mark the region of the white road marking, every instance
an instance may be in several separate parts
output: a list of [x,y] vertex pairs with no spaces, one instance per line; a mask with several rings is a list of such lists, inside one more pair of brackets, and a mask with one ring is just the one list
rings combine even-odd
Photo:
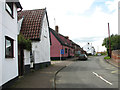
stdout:
[[113,85],[113,84],[105,79],[96,73],[94,72],[92,73],[107,83],[111,85]]

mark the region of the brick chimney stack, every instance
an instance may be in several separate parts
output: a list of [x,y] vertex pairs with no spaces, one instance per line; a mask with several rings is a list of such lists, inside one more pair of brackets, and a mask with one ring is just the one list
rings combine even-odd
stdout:
[[69,36],[66,36],[66,39],[69,39]]
[[57,26],[55,26],[55,30],[58,34],[59,30],[59,27]]

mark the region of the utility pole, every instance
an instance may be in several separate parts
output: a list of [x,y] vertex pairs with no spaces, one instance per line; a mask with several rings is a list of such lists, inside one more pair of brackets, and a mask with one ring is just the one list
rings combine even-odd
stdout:
[[110,35],[110,31],[109,22],[108,25],[108,30],[109,42],[109,55],[111,58],[111,46]]

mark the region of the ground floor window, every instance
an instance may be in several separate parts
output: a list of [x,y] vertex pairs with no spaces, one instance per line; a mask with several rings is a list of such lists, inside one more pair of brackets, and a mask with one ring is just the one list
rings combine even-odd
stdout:
[[13,58],[14,56],[14,51],[13,53],[14,49],[13,47],[15,46],[13,46],[14,44],[13,45],[14,41],[14,40],[7,36],[5,36],[5,58]]
[[65,53],[67,53],[67,48],[65,48]]

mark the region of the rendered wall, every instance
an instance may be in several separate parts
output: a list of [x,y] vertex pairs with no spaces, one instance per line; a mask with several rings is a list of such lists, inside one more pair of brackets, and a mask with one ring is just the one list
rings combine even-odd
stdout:
[[36,63],[50,62],[50,41],[49,34],[48,25],[46,17],[46,16],[45,14],[43,21],[42,29],[41,36],[41,41],[35,41],[37,42],[33,41],[32,44],[32,50],[34,53],[35,64]]
[[[68,57],[68,49],[70,49],[66,46],[63,46],[64,51],[64,55],[63,53],[62,57]],[[66,47],[67,49],[67,53],[65,53],[65,49]]]
[[24,65],[30,65],[30,51],[26,50],[24,50]]
[[[1,71],[0,69],[0,73],[2,73],[2,78],[2,83],[0,83],[0,85],[2,85],[9,81],[9,80],[13,79],[18,76],[18,56],[17,52],[18,52],[17,46],[18,48],[17,43],[17,30],[18,32],[17,27],[17,9],[15,5],[14,5],[13,9],[14,7],[13,11],[14,9],[14,19],[11,17],[5,9],[5,0],[4,1],[4,3],[3,1],[1,6],[0,4],[2,11],[0,9],[0,15],[2,15],[2,23],[1,21],[0,25],[2,25],[2,29],[0,29],[2,32],[0,36],[1,39],[0,40],[2,40],[0,45],[0,51],[2,51],[2,54],[0,54],[1,55],[3,56],[0,56],[1,57],[0,64],[2,61],[2,72]],[[7,36],[13,39],[14,41],[14,58],[5,58],[5,36]]]
[[95,53],[95,51],[94,53],[95,49],[91,47],[94,47],[90,44],[86,44],[83,48],[83,50],[84,50],[89,54],[90,52],[93,56]]
[[4,2],[0,2],[0,87],[2,84],[2,72],[1,74],[2,70],[2,53],[3,55],[2,50],[2,3]]
[[[65,54],[61,55],[61,57],[68,57],[68,51],[70,48],[70,56],[72,56],[73,58],[74,54],[73,51],[74,53],[74,49],[71,48],[67,46],[62,46],[60,43],[52,33],[53,32],[50,32],[51,36],[51,41],[52,45],[51,46],[51,52],[50,50],[51,57],[60,57],[60,53],[60,49],[64,49],[64,53]],[[67,53],[65,53],[65,48],[67,48]]]
[[50,56],[53,57],[60,57],[60,49],[62,49],[62,46],[56,38],[52,33],[53,32],[50,32],[51,36],[51,42],[52,44],[50,48]]

